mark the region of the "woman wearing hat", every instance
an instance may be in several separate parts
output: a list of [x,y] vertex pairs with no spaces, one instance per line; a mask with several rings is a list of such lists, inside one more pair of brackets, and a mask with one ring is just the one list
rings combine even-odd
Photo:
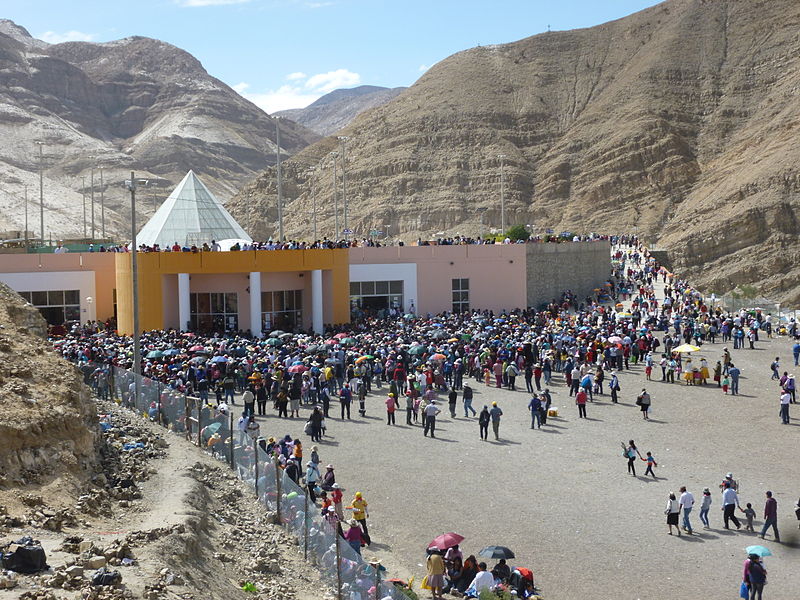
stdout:
[[387,419],[387,425],[395,425],[395,412],[397,408],[397,404],[395,394],[390,392],[387,397],[386,401]]
[[368,505],[361,492],[356,492],[352,504],[346,508],[353,511],[353,517],[360,525],[363,531],[366,544],[370,546],[371,542],[367,525],[368,511],[367,509]]
[[361,554],[361,547],[365,545],[364,536],[357,520],[353,518],[348,521],[350,527],[344,535],[345,539],[356,553],[360,556]]
[[666,505],[665,514],[667,517],[667,522],[669,529],[669,535],[672,535],[672,527],[675,526],[679,537],[681,534],[680,527],[678,523],[680,511],[680,505],[674,493],[670,492]]
[[708,514],[712,501],[710,490],[707,486],[703,491],[702,501],[701,503],[699,516],[702,523],[703,523],[704,529],[710,529],[710,526],[708,518]]

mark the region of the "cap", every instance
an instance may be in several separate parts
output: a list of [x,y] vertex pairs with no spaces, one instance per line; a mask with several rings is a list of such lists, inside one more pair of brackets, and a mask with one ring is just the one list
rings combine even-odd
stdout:
[[361,492],[356,492],[355,495],[356,498],[361,498],[362,496]]
[[497,406],[497,402],[495,401],[493,401],[492,404],[492,406]]
[[733,477],[733,473],[732,472],[728,472],[730,473],[727,473],[726,477],[728,478],[732,478]]
[[326,467],[326,469],[332,469],[335,467],[331,464],[328,464]]

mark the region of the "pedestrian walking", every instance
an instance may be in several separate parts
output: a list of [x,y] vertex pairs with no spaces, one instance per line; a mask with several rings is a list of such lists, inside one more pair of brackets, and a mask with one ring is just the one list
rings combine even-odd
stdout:
[[488,440],[488,430],[489,424],[491,420],[491,416],[488,409],[489,408],[485,404],[478,418],[480,433],[480,440]]
[[723,484],[722,507],[723,512],[724,528],[729,530],[729,521],[733,522],[737,529],[741,529],[741,525],[735,514],[736,507],[741,510],[737,493],[727,480]]
[[581,388],[576,395],[576,399],[575,402],[578,408],[579,414],[579,418],[586,418],[586,410],[587,394],[585,390]]
[[681,494],[679,501],[681,510],[683,514],[683,529],[691,536],[693,532],[690,520],[690,514],[693,508],[694,502],[695,502],[693,494],[687,490],[686,486],[681,486],[680,490]]
[[367,521],[369,517],[368,509],[368,505],[361,492],[356,492],[350,506],[346,507],[349,510],[353,510],[353,518],[360,526],[364,535],[365,544],[370,545],[371,541],[368,530]]
[[778,507],[777,502],[770,490],[765,493],[766,499],[764,510],[764,523],[759,538],[764,539],[767,532],[771,526],[773,529],[774,537],[776,542],[780,542],[780,538],[777,526],[777,513]]
[[761,562],[761,558],[755,554],[751,554],[745,563],[744,574],[744,582],[749,591],[749,600],[762,600],[762,596],[767,577],[767,571]]
[[612,403],[618,403],[618,392],[621,390],[618,377],[615,371],[612,371],[610,380],[609,385],[611,396]]
[[531,413],[531,429],[534,429],[538,423],[538,428],[541,428],[542,421],[541,420],[541,411],[542,405],[541,401],[538,396],[534,394],[529,402],[528,409]]
[[387,417],[387,425],[395,425],[395,412],[397,408],[397,402],[396,404],[395,394],[389,393],[385,402],[386,403]]
[[426,438],[430,430],[431,438],[435,438],[436,417],[441,411],[437,406],[435,400],[433,400],[424,408],[424,435]]
[[640,406],[640,408],[644,420],[649,420],[648,413],[650,409],[652,400],[650,395],[645,388],[643,388],[641,394],[637,397],[636,404]]
[[456,406],[458,397],[458,393],[452,386],[448,394],[448,405],[451,418],[456,418]]
[[647,463],[647,467],[644,475],[645,477],[649,474],[653,476],[654,479],[658,479],[657,478],[653,470],[654,467],[657,467],[657,464],[655,460],[650,451],[646,452],[646,458],[641,459]]
[[465,384],[463,388],[462,395],[463,404],[464,408],[464,416],[467,417],[469,416],[468,412],[471,411],[473,417],[477,414],[475,410],[472,406],[473,396],[473,389],[468,385],[470,384]]
[[491,419],[493,431],[496,440],[499,440],[499,429],[501,416],[503,415],[503,411],[499,408],[495,400],[492,404],[492,408],[489,412]]
[[680,528],[678,524],[680,511],[680,505],[674,493],[670,492],[666,503],[666,507],[664,513],[667,518],[668,529],[668,534],[672,536],[672,527],[675,526],[677,531],[678,536],[681,536]]
[[624,443],[621,443],[623,448],[623,456],[627,458],[628,463],[627,465],[628,473],[635,477],[636,476],[635,465],[635,461],[637,457],[641,458],[641,455],[638,450],[635,444],[634,440],[629,440],[627,447]]
[[780,396],[780,415],[782,424],[790,424],[789,407],[791,400],[791,395],[788,391],[784,389]]
[[710,489],[706,487],[703,491],[700,510],[699,517],[705,529],[710,529],[710,524],[708,519],[708,515],[712,501]]

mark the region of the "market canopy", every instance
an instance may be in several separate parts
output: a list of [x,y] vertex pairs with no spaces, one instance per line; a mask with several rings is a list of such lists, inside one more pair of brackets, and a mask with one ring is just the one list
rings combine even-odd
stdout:
[[163,248],[170,247],[176,243],[182,246],[201,245],[215,240],[238,239],[252,241],[249,236],[194,173],[191,169],[137,235],[137,244],[144,244],[150,246],[157,244]]

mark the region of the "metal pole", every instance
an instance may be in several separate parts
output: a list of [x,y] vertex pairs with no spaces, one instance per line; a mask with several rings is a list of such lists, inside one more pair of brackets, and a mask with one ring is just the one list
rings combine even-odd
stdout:
[[141,357],[139,311],[139,297],[138,274],[136,213],[136,203],[135,199],[136,193],[135,173],[131,170],[130,179],[131,211],[130,219],[131,221],[131,254],[132,276],[133,333],[134,351],[133,362],[134,384],[134,405],[138,406],[140,396],[141,378]]
[[336,160],[338,156],[338,152],[332,152],[331,155],[333,159],[333,182],[334,202],[335,224],[335,229],[334,240],[338,240],[340,235],[339,224],[338,201],[337,178],[337,173]]
[[197,420],[198,424],[197,439],[197,444],[199,448],[202,448],[202,438],[201,433],[202,425],[201,420],[202,408],[202,404],[199,398],[196,398],[197,410]]
[[281,475],[278,457],[276,453],[275,458],[276,489],[276,514],[279,525],[282,524],[281,513]]
[[345,239],[349,241],[348,209],[346,190],[346,142],[350,139],[346,136],[340,136],[337,138],[341,141],[342,149],[341,157],[342,159],[342,191],[343,207],[343,222],[345,234]]
[[315,185],[314,174],[315,170],[312,166],[311,171],[312,174],[311,179],[311,185],[312,207],[312,214],[313,236],[313,241],[316,242],[317,238],[317,208],[315,192]]
[[342,600],[342,579],[341,568],[340,545],[340,537],[337,530],[335,533],[336,545],[336,560],[337,582],[337,600]]
[[43,195],[43,150],[44,142],[37,141],[35,142],[39,147],[39,171],[40,205],[40,235],[41,243],[44,244],[45,235],[44,232],[44,218]]
[[24,230],[25,228],[24,234],[26,252],[29,247],[28,230],[28,203],[27,184],[24,188]]
[[305,488],[304,505],[304,560],[308,560],[308,519],[309,521],[308,512],[308,483]]
[[500,164],[501,184],[501,231],[503,236],[505,236],[506,229],[505,208],[505,203],[504,190],[505,186],[504,167],[504,163],[505,155],[497,155],[501,162]]
[[92,242],[94,242],[96,230],[95,229],[95,211],[94,188],[94,166],[92,166],[90,172],[90,182],[91,190],[90,188],[91,210],[91,236]]
[[259,447],[257,438],[253,442],[254,456],[255,478],[255,489],[256,499],[259,500],[259,468],[258,451]]
[[82,194],[83,216],[83,237],[85,241],[87,238],[87,208],[86,204],[85,181],[85,176],[82,176]]
[[378,600],[379,596],[380,580],[380,562],[369,563],[375,568],[375,600]]
[[279,242],[282,242],[284,238],[283,217],[282,184],[281,161],[279,117],[275,117],[276,127],[276,155],[277,177],[277,192],[278,214],[279,236]]
[[233,471],[234,468],[234,451],[233,432],[234,420],[233,412],[229,406],[230,426],[229,444],[230,456],[230,466]]
[[100,167],[100,178],[101,188],[100,192],[101,196],[101,237],[105,240],[106,235],[105,228],[105,222],[104,199],[104,188],[103,167]]

